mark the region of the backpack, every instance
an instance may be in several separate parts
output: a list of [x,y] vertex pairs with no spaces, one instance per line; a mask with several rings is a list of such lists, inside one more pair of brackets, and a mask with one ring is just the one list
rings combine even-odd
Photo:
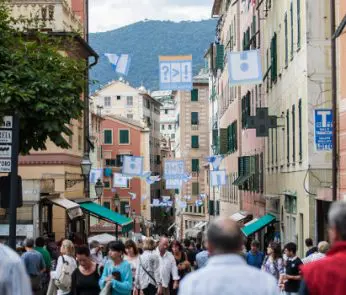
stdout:
[[60,276],[56,281],[55,279],[55,284],[59,290],[63,291],[64,292],[69,292],[71,288],[72,280],[72,274],[74,270],[73,266],[67,261],[65,260],[63,254],[62,256],[63,264]]

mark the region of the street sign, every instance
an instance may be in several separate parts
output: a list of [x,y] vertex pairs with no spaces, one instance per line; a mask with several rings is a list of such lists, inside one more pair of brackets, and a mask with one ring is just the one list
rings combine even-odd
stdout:
[[0,143],[12,143],[12,131],[10,130],[0,130]]
[[9,145],[0,145],[0,159],[9,158],[11,158],[12,147]]
[[0,159],[0,173],[7,173],[11,172],[11,160],[9,159]]
[[258,50],[247,50],[249,51],[235,52],[230,52],[228,55],[229,82],[230,86],[233,86],[245,84],[261,84],[263,79],[261,62],[260,51]]
[[332,110],[330,109],[316,109],[314,119],[315,117],[315,146],[317,151],[328,151],[332,150],[332,146],[333,130],[332,126],[333,122]]
[[167,179],[183,179],[185,176],[186,178],[185,171],[185,164],[183,160],[166,160],[164,164],[164,178]]
[[1,120],[0,121],[0,130],[1,128],[4,129],[11,129],[13,125],[13,117],[11,116],[6,116]]
[[160,81],[160,90],[192,90],[192,55],[187,56],[159,56]]

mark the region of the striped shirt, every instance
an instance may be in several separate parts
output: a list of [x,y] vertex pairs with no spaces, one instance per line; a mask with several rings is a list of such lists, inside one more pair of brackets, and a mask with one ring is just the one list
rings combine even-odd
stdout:
[[0,295],[14,295],[12,294],[20,295],[30,295],[32,294],[30,281],[23,264],[18,254],[8,247],[0,243]]

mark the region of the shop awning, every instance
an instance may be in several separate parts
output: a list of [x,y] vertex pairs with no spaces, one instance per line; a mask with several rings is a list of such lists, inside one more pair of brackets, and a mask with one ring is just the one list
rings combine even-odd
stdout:
[[241,229],[243,233],[245,236],[249,236],[257,232],[270,224],[276,220],[276,218],[275,216],[271,214],[268,214],[260,218],[254,222],[252,222],[245,226]]
[[77,203],[69,200],[63,197],[53,197],[51,198],[47,197],[46,199],[55,205],[56,205],[65,209],[66,209],[68,215],[70,219],[72,219],[83,216],[83,213],[81,209],[80,210],[80,205]]
[[245,214],[243,213],[245,212],[237,212],[230,216],[231,219],[237,222],[241,221],[247,217],[249,215]]
[[122,227],[122,232],[125,233],[133,229],[133,221],[132,219],[120,214],[100,205],[93,202],[86,202],[84,203],[80,203],[80,206],[82,210],[86,211],[91,215],[109,222],[113,223]]

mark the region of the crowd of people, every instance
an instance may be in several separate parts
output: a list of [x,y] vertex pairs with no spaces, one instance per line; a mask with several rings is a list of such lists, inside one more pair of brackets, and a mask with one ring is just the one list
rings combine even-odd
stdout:
[[217,218],[210,223],[202,246],[190,240],[179,241],[163,236],[157,241],[147,238],[136,243],[132,240],[111,242],[105,246],[95,241],[83,246],[75,246],[71,240],[66,239],[61,242],[58,250],[41,237],[35,240],[25,239],[25,250],[20,257],[13,251],[0,243],[0,294],[5,295],[56,295],[169,295],[260,294],[266,295],[283,294],[289,295],[324,294],[338,295],[346,294],[346,275],[344,269],[346,258],[346,203],[333,203],[329,213],[329,231],[330,243],[321,240],[316,247],[310,238],[305,241],[308,250],[302,260],[297,255],[297,244],[290,242],[281,249],[280,243],[270,242],[265,253],[260,250],[260,243],[254,239],[251,243],[251,248],[247,253],[244,249],[244,239],[238,224],[228,218]]

